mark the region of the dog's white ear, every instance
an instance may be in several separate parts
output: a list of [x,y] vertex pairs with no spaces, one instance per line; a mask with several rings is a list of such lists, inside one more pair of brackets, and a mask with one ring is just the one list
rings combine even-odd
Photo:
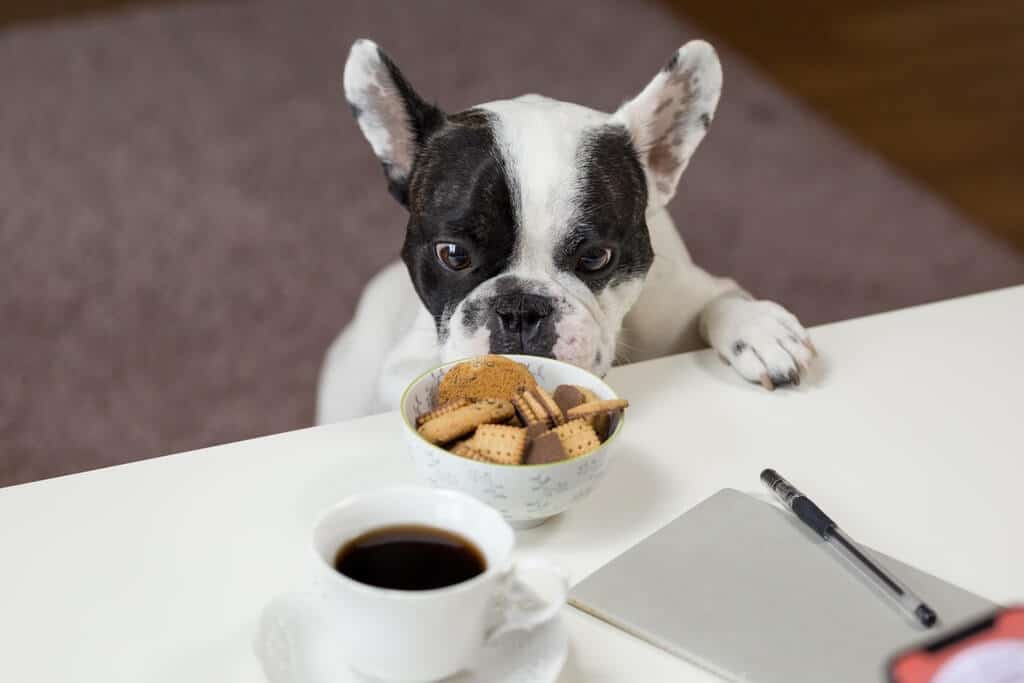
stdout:
[[612,117],[612,123],[619,123],[627,127],[647,175],[649,208],[659,208],[667,203],[675,193],[679,178],[706,132],[714,115],[721,91],[722,75],[720,63],[713,47],[705,41],[691,41],[678,50],[665,66],[637,96],[620,107]]
[[383,166],[391,194],[404,205],[408,205],[408,182],[418,151],[429,136],[444,123],[444,113],[435,106],[427,103],[416,93],[391,59],[372,41],[361,39],[352,45],[345,67],[343,80],[346,99],[361,129]]

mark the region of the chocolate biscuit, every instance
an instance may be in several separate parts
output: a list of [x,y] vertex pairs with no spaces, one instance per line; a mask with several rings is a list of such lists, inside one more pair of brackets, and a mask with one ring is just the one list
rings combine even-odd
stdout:
[[531,465],[544,464],[561,461],[567,459],[568,455],[565,450],[559,437],[554,431],[549,431],[532,441],[527,452],[524,464]]

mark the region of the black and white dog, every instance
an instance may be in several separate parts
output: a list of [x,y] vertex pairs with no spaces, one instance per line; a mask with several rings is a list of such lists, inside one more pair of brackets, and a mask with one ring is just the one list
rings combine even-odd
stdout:
[[360,127],[383,166],[389,191],[410,212],[401,260],[384,269],[367,285],[353,320],[329,350],[321,378],[317,421],[331,422],[396,407],[406,383],[439,362],[492,352],[552,356],[604,375],[614,363],[647,359],[711,345],[742,377],[768,389],[797,383],[815,353],[805,330],[794,316],[774,302],[754,300],[730,280],[715,277],[694,265],[665,207],[714,116],[722,85],[720,63],[711,45],[697,40],[684,45],[642,91],[611,115],[533,94],[485,104],[450,115],[421,99],[387,55],[372,42],[361,39],[352,46],[344,71],[344,93]]

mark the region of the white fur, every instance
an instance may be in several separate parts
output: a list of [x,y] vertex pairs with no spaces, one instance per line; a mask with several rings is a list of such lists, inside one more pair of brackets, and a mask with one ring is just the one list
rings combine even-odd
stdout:
[[[688,43],[676,52],[672,69],[660,71],[639,94],[616,111],[611,120],[623,123],[632,133],[633,141],[643,161],[648,180],[649,202],[653,208],[661,208],[673,197],[680,177],[704,137],[716,110],[722,87],[722,72],[716,52],[709,43],[697,40]],[[656,155],[673,162],[662,172],[657,164],[648,163]],[[700,120],[707,116],[706,124]]]
[[362,110],[357,122],[377,157],[390,166],[389,173],[399,178],[407,177],[411,169],[414,156],[414,146],[413,137],[407,126],[397,125],[405,122],[406,116],[374,42],[367,40],[357,40],[352,47],[344,69],[343,84],[346,101]]
[[511,271],[527,277],[549,275],[554,269],[552,260],[555,246],[566,234],[573,214],[572,191],[578,179],[578,168],[575,162],[580,140],[585,131],[606,122],[608,115],[584,107],[530,94],[515,99],[487,103],[479,107],[499,115],[495,134],[510,177],[515,178],[519,189],[518,216],[521,238]]
[[[575,191],[581,179],[577,158],[584,135],[609,121],[608,114],[536,95],[527,95],[519,98],[483,104],[479,107],[496,114],[495,135],[508,176],[515,179],[518,197],[514,203],[519,228],[516,250],[511,265],[501,276],[510,275],[534,286],[538,293],[560,300],[560,317],[556,327],[557,340],[553,349],[555,357],[605,374],[615,359],[617,335],[624,317],[641,292],[642,281],[632,281],[606,288],[597,296],[577,277],[558,268],[554,260],[555,249],[567,236],[576,210]],[[462,310],[472,302],[489,297],[494,292],[492,280],[482,284],[461,302],[450,317],[449,336],[442,348],[442,360],[446,361],[488,352],[489,343],[486,331],[465,332],[460,323]]]
[[[712,47],[696,40],[679,50],[671,71],[662,70],[639,95],[612,115],[534,95],[481,105],[497,115],[496,135],[508,174],[519,186],[517,250],[505,275],[515,275],[542,294],[555,298],[560,309],[554,355],[602,374],[616,361],[637,361],[695,349],[707,342],[747,380],[771,386],[770,378],[798,376],[813,356],[805,330],[790,313],[775,303],[751,300],[732,280],[714,277],[694,265],[664,205],[673,196],[678,179],[704,135],[721,91],[721,70]],[[432,317],[418,299],[403,265],[395,262],[369,283],[352,321],[329,350],[321,378],[317,420],[323,424],[396,407],[406,383],[442,361],[488,352],[489,332],[485,325],[470,333],[460,325],[466,303],[492,295],[497,277],[481,284],[451,312],[448,338],[439,346]],[[647,222],[656,259],[647,277],[607,287],[597,296],[578,278],[555,267],[553,254],[571,225],[574,208],[573,196],[580,170],[575,162],[580,141],[588,130],[610,121],[626,125],[639,151],[649,185]],[[346,95],[370,92],[374,87],[376,51],[356,43],[345,72]],[[383,132],[359,119],[376,153],[393,154],[395,131]]]
[[[621,338],[620,360],[634,362],[702,348],[707,341],[725,358],[730,358],[734,344],[741,340],[751,349],[732,363],[734,369],[748,381],[763,383],[767,373],[789,374],[810,363],[814,354],[803,342],[809,338],[800,323],[782,307],[770,302],[749,300],[732,280],[714,277],[692,263],[669,215],[663,209],[647,218],[657,257],[637,302],[625,317]],[[405,386],[411,379],[441,362],[443,356],[434,336],[433,321],[414,291],[403,263],[395,262],[379,274],[365,290],[355,317],[328,352],[320,382],[317,422],[323,424],[396,408]],[[476,339],[478,354],[488,351],[482,338]],[[789,344],[791,331],[800,339],[800,344]],[[793,353],[793,357],[779,355],[783,348]]]

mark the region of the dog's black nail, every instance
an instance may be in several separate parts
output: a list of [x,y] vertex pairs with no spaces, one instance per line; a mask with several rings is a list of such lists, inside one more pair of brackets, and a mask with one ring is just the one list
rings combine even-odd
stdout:
[[746,343],[742,341],[738,341],[733,344],[732,349],[733,355],[738,356],[744,352],[748,347]]
[[789,381],[794,385],[799,387],[801,380],[799,372],[796,370],[792,370],[789,374]]

